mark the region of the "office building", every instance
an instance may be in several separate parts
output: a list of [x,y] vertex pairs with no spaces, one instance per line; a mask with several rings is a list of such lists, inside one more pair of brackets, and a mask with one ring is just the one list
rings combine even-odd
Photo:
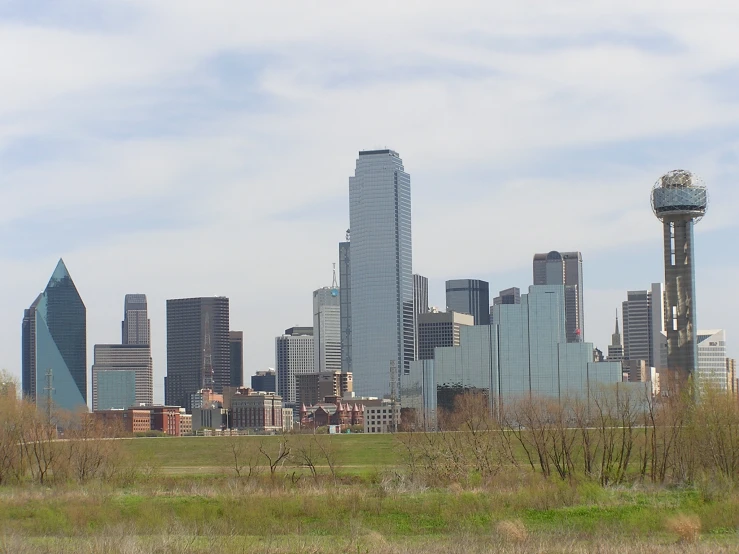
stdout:
[[428,282],[428,278],[418,274],[413,274],[413,300],[414,312],[416,316],[427,313],[429,309]]
[[425,428],[436,428],[437,409],[453,410],[457,395],[476,391],[488,399],[490,413],[497,417],[502,404],[519,398],[536,397],[562,398],[589,394],[602,385],[620,383],[622,379],[621,362],[593,362],[593,345],[589,343],[566,343],[565,302],[564,286],[530,286],[528,294],[521,295],[521,303],[517,305],[496,305],[494,309],[494,324],[487,326],[460,326],[460,346],[435,349],[434,359],[414,361],[409,375],[403,375],[401,395],[403,407],[415,412],[417,424]]
[[[520,289],[516,287],[514,287],[499,291],[499,296],[498,296],[493,299],[493,305],[506,304],[520,304],[521,298]],[[491,314],[492,312],[492,306],[491,308]]]
[[274,433],[283,431],[283,401],[281,397],[272,393],[259,393],[250,391],[234,395],[231,401],[231,428],[254,430],[258,432]]
[[275,351],[277,386],[278,394],[284,403],[290,407],[294,406],[296,402],[297,390],[296,376],[299,374],[314,373],[314,340],[312,327],[294,327],[286,330],[283,335],[275,338]]
[[276,372],[272,369],[262,371],[257,371],[255,375],[251,377],[251,387],[254,391],[263,392],[270,392],[275,393],[277,392],[276,379]]
[[736,360],[731,358],[727,358],[726,361],[727,383],[727,389],[731,395],[734,400],[739,400],[739,377],[736,371]]
[[225,297],[202,297],[195,298],[167,300],[167,375],[165,379],[165,400],[167,404],[185,407],[190,412],[190,395],[201,389],[211,389],[215,392],[222,393],[224,387],[231,383],[230,341],[229,336],[229,299]]
[[328,397],[342,398],[347,393],[353,392],[353,377],[352,373],[345,373],[338,371],[330,373],[327,372],[302,374],[296,375],[296,405],[304,404],[308,406],[314,405],[324,401]]
[[147,299],[145,294],[127,294],[124,299],[124,319],[122,322],[122,344],[127,345],[150,345],[150,322],[148,315]]
[[390,392],[390,367],[393,362],[400,372],[407,371],[415,353],[415,326],[413,308],[413,298],[410,175],[405,172],[402,161],[397,153],[391,150],[360,151],[354,176],[349,179],[351,245],[351,369],[354,375],[355,390],[362,396],[384,396]]
[[418,337],[419,347],[418,358],[422,360],[427,359],[433,359],[435,347],[448,347],[459,346],[460,334],[460,327],[466,325],[474,325],[474,317],[469,314],[462,314],[455,312],[431,312],[419,315],[418,324]]
[[74,410],[87,405],[86,323],[86,308],[62,259],[60,259],[45,289],[25,312],[22,324],[22,387],[24,396],[44,407],[50,398],[53,406],[66,410]]
[[533,271],[534,285],[563,285],[565,289],[566,330],[567,342],[581,342],[585,340],[584,319],[583,286],[582,257],[581,252],[561,252],[553,251],[546,254],[542,253],[535,254],[533,262]]
[[654,213],[663,225],[663,239],[665,275],[665,287],[667,350],[667,367],[673,383],[662,383],[662,387],[673,385],[678,386],[694,374],[698,365],[695,280],[693,233],[694,224],[705,215],[707,204],[707,189],[695,175],[686,170],[674,170],[661,177],[652,189],[651,202]]
[[148,344],[99,344],[94,346],[94,361],[92,369],[92,377],[93,411],[117,409],[124,409],[132,406],[147,405],[153,404],[153,377],[151,352]]
[[616,314],[615,331],[612,335],[611,343],[608,347],[607,361],[623,361],[624,357],[624,351],[622,341],[622,337],[619,328],[618,314]]
[[341,370],[344,372],[352,372],[351,323],[351,279],[350,256],[350,231],[347,229],[346,242],[339,243],[339,277],[340,315],[341,349]]
[[489,284],[484,281],[473,279],[458,279],[446,281],[446,311],[472,315],[473,316],[475,325],[489,325],[490,319]]
[[627,291],[627,300],[622,303],[623,329],[623,355],[625,360],[644,360],[649,367],[662,368],[666,367],[666,334],[664,330],[664,300],[663,287],[661,283],[653,283],[649,290]]
[[378,405],[364,406],[364,415],[363,419],[364,433],[371,434],[391,433],[397,431],[401,421],[400,406],[386,401]]
[[334,273],[333,284],[329,287],[324,287],[313,292],[313,326],[314,348],[314,367],[317,372],[328,372],[341,371],[341,325],[340,290]]
[[725,334],[724,329],[715,329],[711,330],[699,330],[697,334],[698,356],[698,385],[704,388],[712,387],[710,388],[726,391],[727,389],[728,379]]
[[243,335],[243,331],[229,331],[230,357],[230,381],[229,385],[233,387],[239,387],[243,386],[243,356],[244,350]]

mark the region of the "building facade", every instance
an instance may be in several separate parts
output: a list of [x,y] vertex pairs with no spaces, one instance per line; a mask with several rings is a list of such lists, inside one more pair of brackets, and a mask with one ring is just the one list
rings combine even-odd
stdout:
[[50,398],[54,406],[67,410],[74,410],[87,405],[86,308],[62,259],[60,259],[45,289],[25,312],[22,325],[22,387],[24,396],[39,404],[46,404]]
[[341,370],[345,372],[352,372],[351,323],[351,279],[349,230],[347,230],[347,240],[339,244],[339,280],[341,344]]
[[354,177],[349,178],[351,246],[351,366],[356,391],[363,396],[384,396],[390,392],[390,364],[394,362],[401,372],[408,370],[415,353],[415,326],[413,308],[412,249],[411,224],[411,189],[410,176],[405,170],[399,155],[391,150],[359,151]]
[[554,251],[547,253],[536,253],[533,262],[533,273],[534,285],[563,285],[565,289],[565,299],[566,321],[567,342],[581,342],[585,340],[584,318],[582,256],[580,252],[561,252]]
[[447,312],[455,312],[463,314],[468,314],[473,316],[475,325],[489,325],[490,319],[489,284],[485,281],[473,279],[446,280],[446,308]]
[[244,352],[243,331],[230,331],[229,334],[230,356],[230,381],[229,386],[235,387],[239,387],[243,386],[243,358]]
[[397,431],[401,421],[401,413],[399,404],[394,405],[389,402],[384,402],[379,405],[374,405],[364,406],[364,419],[363,417],[364,432],[370,434],[391,433]]
[[314,367],[316,372],[328,372],[341,371],[342,362],[341,345],[341,323],[340,290],[335,281],[331,287],[324,287],[313,292],[313,326],[314,348]]
[[418,359],[433,359],[435,347],[447,347],[460,346],[460,326],[474,325],[474,319],[472,315],[453,312],[430,312],[419,315],[418,324],[418,338],[419,346]]
[[353,392],[353,377],[352,373],[345,373],[337,371],[330,373],[329,372],[301,374],[296,376],[296,405],[314,405],[325,401],[326,397],[331,397],[342,398],[347,393]]
[[722,329],[714,329],[712,330],[699,330],[697,334],[698,358],[698,363],[697,381],[700,387],[709,387],[720,390],[727,391],[728,381],[725,331]]
[[281,432],[283,428],[283,405],[282,398],[278,395],[267,393],[257,393],[251,392],[247,394],[235,394],[231,400],[231,426],[235,429],[246,429],[269,433]]
[[275,370],[269,369],[270,370],[257,371],[255,375],[251,377],[251,388],[255,391],[277,393],[276,374]]
[[93,400],[92,405],[93,411],[116,409],[124,409],[133,406],[153,404],[153,372],[150,346],[146,344],[94,345],[94,362],[92,368],[92,390]]
[[624,360],[624,350],[619,325],[618,315],[617,314],[615,324],[615,330],[612,336],[611,343],[608,347],[607,352],[607,361],[615,362]]
[[[516,287],[513,287],[508,289],[502,290],[500,291],[498,296],[493,299],[493,305],[504,304],[520,304],[521,298],[520,289]],[[491,311],[492,313],[492,306]]]
[[275,351],[277,386],[278,394],[283,402],[290,407],[296,404],[297,388],[296,376],[300,374],[314,373],[314,342],[313,331],[311,327],[296,327],[285,330],[285,334],[275,339]]
[[565,292],[563,286],[531,286],[527,294],[522,295],[520,305],[495,305],[494,310],[494,324],[487,326],[461,326],[460,331],[460,345],[456,347],[436,348],[433,360],[419,360],[412,365],[410,374],[403,378],[401,396],[403,408],[414,412],[417,424],[425,428],[436,428],[437,410],[453,410],[457,395],[472,392],[484,394],[488,398],[490,413],[497,417],[503,403],[523,397],[542,397],[557,398],[587,394],[598,386],[619,383],[622,379],[621,362],[593,362],[593,345],[589,343],[567,343],[565,325]]
[[150,345],[150,321],[148,317],[148,312],[147,299],[145,294],[127,294],[124,299],[124,318],[122,322],[122,344],[127,345]]
[[223,386],[229,386],[231,379],[229,327],[229,299],[224,297],[195,298],[167,300],[167,375],[165,379],[165,402],[169,405],[176,405],[184,407],[190,412],[189,398],[191,394],[206,388],[222,394]]
[[627,300],[622,303],[623,331],[623,355],[625,360],[644,360],[649,367],[662,368],[666,367],[667,338],[664,328],[664,298],[663,287],[661,283],[653,283],[649,290],[627,291]]

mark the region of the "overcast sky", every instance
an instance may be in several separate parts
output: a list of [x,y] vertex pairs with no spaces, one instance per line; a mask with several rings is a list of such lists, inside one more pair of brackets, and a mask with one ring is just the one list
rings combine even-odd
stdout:
[[663,280],[660,225],[649,209],[650,186],[666,171],[681,167],[698,173],[709,187],[711,206],[696,230],[699,328],[727,328],[730,355],[739,354],[737,330],[739,122],[739,4],[725,1],[617,2],[355,1],[285,2],[174,0],[0,0],[0,365],[20,375],[20,334],[23,311],[44,288],[59,258],[63,257],[88,309],[88,367],[94,344],[119,342],[124,294],[141,292],[149,297],[155,373],[155,400],[162,401],[166,368],[165,299],[223,294],[231,299],[231,328],[245,333],[245,376],[274,364],[274,337],[293,324],[311,325],[311,291],[329,283],[348,221],[348,183],[359,150],[388,147],[399,152],[412,183],[414,271],[430,277],[431,304],[444,307],[444,279],[469,277],[489,280],[492,292],[516,285],[524,291],[532,282],[531,260],[534,252],[581,250],[584,261],[585,338],[605,350],[624,293]]

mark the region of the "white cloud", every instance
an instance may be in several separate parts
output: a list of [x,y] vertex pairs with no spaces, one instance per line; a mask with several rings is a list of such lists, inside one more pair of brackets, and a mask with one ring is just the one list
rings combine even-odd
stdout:
[[[493,276],[527,267],[535,250],[581,249],[586,255],[588,338],[607,345],[613,312],[628,288],[644,287],[661,276],[637,267],[624,268],[623,290],[600,284],[603,256],[626,245],[638,249],[660,242],[660,230],[648,207],[649,186],[673,164],[694,169],[705,177],[716,201],[698,234],[722,231],[735,240],[734,206],[739,199],[727,177],[737,168],[739,97],[728,96],[719,76],[739,64],[739,53],[730,48],[739,9],[719,2],[648,3],[562,2],[546,7],[539,3],[427,2],[248,3],[181,1],[138,0],[95,4],[96,10],[125,9],[132,13],[115,27],[76,29],[48,23],[0,22],[0,220],[14,234],[30,226],[64,244],[66,230],[44,225],[48,213],[91,222],[87,240],[76,237],[62,253],[88,307],[90,344],[118,340],[122,296],[129,291],[149,294],[158,378],[165,368],[164,300],[170,297],[221,294],[231,297],[233,327],[246,331],[246,375],[273,363],[273,337],[292,324],[310,322],[310,291],[330,282],[330,267],[348,221],[348,206],[332,213],[329,200],[345,194],[358,149],[386,146],[398,149],[413,180],[415,264],[435,280],[466,272]],[[0,298],[0,364],[18,369],[21,313],[43,287],[56,261],[39,240],[21,257],[2,250],[7,293]],[[162,228],[145,225],[130,206],[145,206],[161,201]],[[110,206],[126,206],[127,227]],[[702,259],[720,267],[719,256],[707,252]],[[698,136],[708,136],[694,151],[687,147]],[[719,280],[711,280],[714,290],[728,290]],[[223,54],[231,55],[230,64],[218,65]],[[18,138],[42,140],[19,146]],[[110,214],[110,229],[98,221]],[[38,161],[23,165],[24,154]]]

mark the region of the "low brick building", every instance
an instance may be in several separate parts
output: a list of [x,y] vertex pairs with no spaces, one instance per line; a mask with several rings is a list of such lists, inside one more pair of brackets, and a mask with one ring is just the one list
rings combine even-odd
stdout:
[[231,408],[231,427],[235,429],[246,429],[268,433],[281,432],[283,428],[283,404],[282,397],[272,393],[256,392],[250,389],[242,389],[243,392],[233,395],[230,400]]
[[337,425],[344,429],[354,425],[363,425],[365,408],[363,404],[357,403],[345,402],[338,398],[333,398],[332,401],[322,402],[312,406],[301,405],[300,420],[302,428],[314,428],[332,425]]

